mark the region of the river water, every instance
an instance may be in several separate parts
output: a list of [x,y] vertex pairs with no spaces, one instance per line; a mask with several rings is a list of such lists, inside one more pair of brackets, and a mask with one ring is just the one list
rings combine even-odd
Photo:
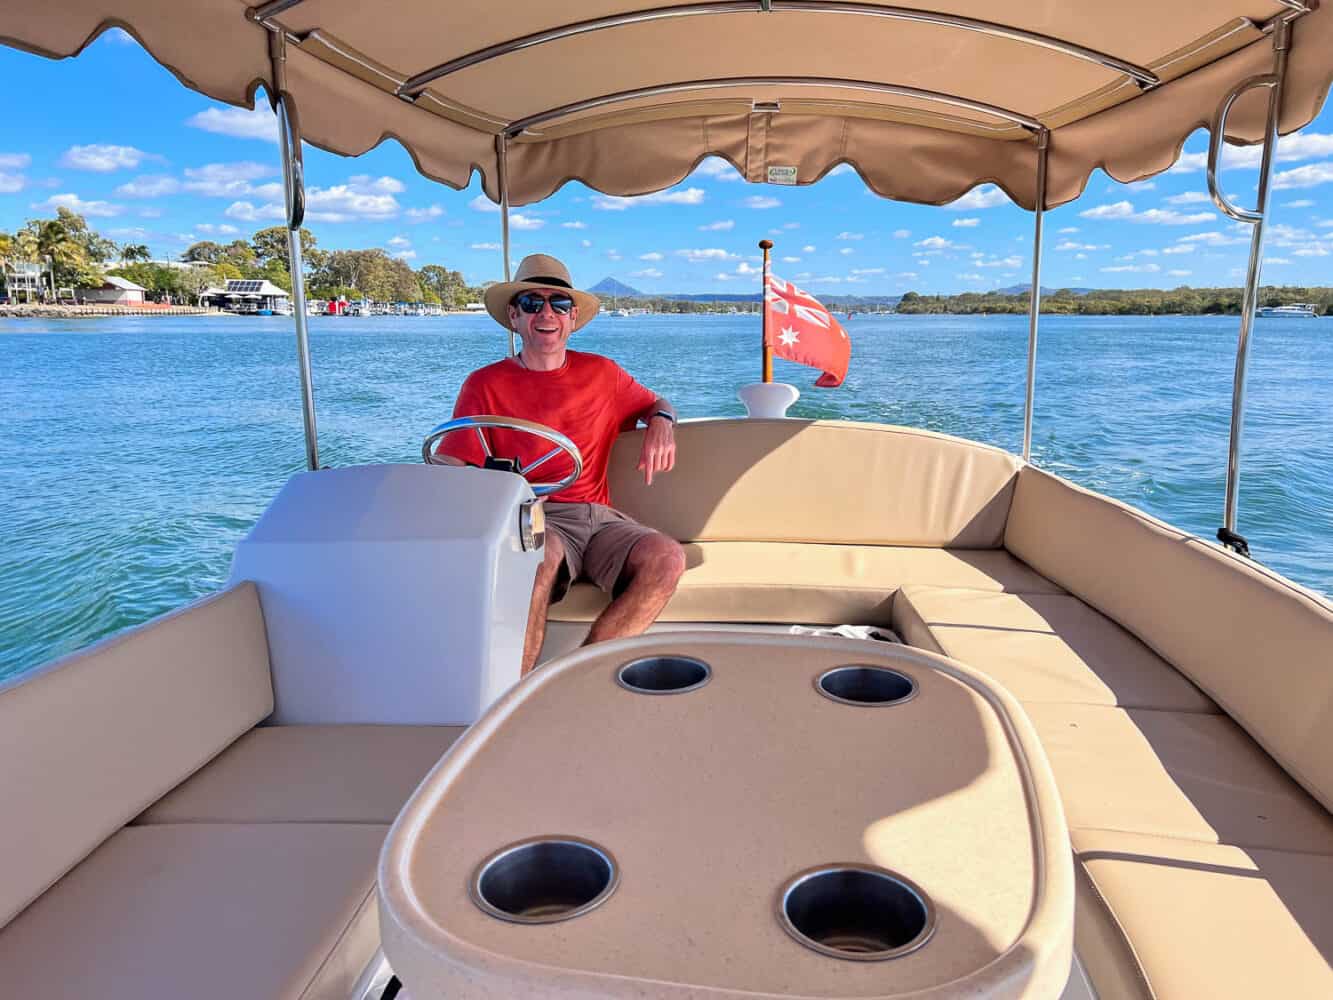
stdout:
[[[291,320],[279,318],[151,318],[0,322],[0,678],[157,615],[217,588],[227,574],[232,549],[287,478],[304,466],[301,411]],[[1042,318],[1033,442],[1035,463],[1210,539],[1221,522],[1237,319],[1208,317]],[[776,375],[803,390],[791,415],[882,422],[927,428],[1021,451],[1027,331],[1024,317],[857,316],[847,324],[854,343],[851,372],[839,390],[813,389],[814,372],[778,361]],[[1333,320],[1259,320],[1252,346],[1238,526],[1258,560],[1316,591],[1333,594]],[[448,415],[462,377],[503,352],[506,336],[485,317],[312,319],[312,353],[322,462],[329,465],[418,460],[421,437]],[[573,338],[572,347],[608,354],[675,403],[682,416],[742,415],[735,388],[758,377],[758,318],[750,316],[603,317]]]

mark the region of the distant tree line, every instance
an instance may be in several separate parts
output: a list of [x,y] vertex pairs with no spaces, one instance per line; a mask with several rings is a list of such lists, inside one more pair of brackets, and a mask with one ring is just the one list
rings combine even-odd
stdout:
[[[1242,288],[1202,288],[1180,287],[1169,290],[1144,289],[1132,290],[1097,290],[1081,293],[1065,289],[1042,295],[1040,312],[1044,314],[1087,315],[1207,315],[1239,314],[1241,306]],[[915,314],[1027,314],[1029,307],[1029,294],[970,293],[948,296],[922,295],[912,290],[903,296],[897,308],[898,313]],[[1333,287],[1262,286],[1258,300],[1260,306],[1278,306],[1296,303],[1313,303],[1327,316],[1333,307]]]
[[[92,230],[82,216],[62,206],[54,219],[31,219],[13,235],[0,232],[0,265],[35,263],[51,270],[56,290],[100,288],[107,275],[119,275],[143,287],[149,300],[193,301],[206,287],[223,285],[229,279],[265,279],[291,292],[286,228],[278,225],[255,232],[249,240],[237,239],[229,242],[199,241],[186,248],[179,261],[203,265],[185,268],[151,262],[148,247],[134,242],[120,245]],[[319,248],[315,236],[303,228],[300,233],[309,298],[368,298],[385,302],[425,302],[455,309],[480,300],[484,288],[467,284],[461,272],[433,264],[416,269],[381,249],[325,251]]]

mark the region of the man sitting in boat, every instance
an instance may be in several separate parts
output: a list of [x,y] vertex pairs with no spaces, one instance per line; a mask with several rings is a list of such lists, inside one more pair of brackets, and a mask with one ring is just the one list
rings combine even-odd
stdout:
[[[685,565],[684,551],[675,541],[612,508],[606,472],[616,435],[642,422],[647,426],[638,463],[647,483],[675,465],[674,409],[667,400],[641,385],[610,358],[566,349],[568,338],[597,314],[600,304],[596,296],[573,288],[566,266],[551,256],[533,253],[521,261],[514,281],[492,285],[484,293],[485,306],[492,317],[523,340],[522,352],[473,372],[463,383],[452,416],[488,414],[517,417],[541,423],[568,436],[578,447],[585,463],[580,478],[546,502],[546,538],[543,563],[537,571],[524,644],[522,674],[533,669],[544,638],[548,605],[561,599],[574,579],[587,578],[614,598],[593,624],[584,644],[640,634],[651,625],[674,592]],[[546,443],[528,434],[490,429],[493,454],[518,457],[524,467],[540,455]],[[481,464],[485,455],[473,434],[456,433],[443,438],[436,452],[451,464]],[[556,478],[560,473],[542,466],[542,478]]]

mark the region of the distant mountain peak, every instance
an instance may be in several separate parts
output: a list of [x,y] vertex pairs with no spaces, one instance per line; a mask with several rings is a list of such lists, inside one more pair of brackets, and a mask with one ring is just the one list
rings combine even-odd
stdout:
[[619,281],[611,276],[607,276],[587,291],[600,296],[642,297],[644,293]]

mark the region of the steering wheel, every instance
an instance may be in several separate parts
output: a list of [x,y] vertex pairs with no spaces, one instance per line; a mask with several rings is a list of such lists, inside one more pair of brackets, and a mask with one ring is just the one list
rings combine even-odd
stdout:
[[508,429],[527,433],[552,443],[555,447],[526,466],[516,470],[523,476],[562,452],[572,460],[574,470],[557,482],[529,483],[535,496],[543,496],[558,492],[572,485],[579,477],[583,469],[583,460],[578,447],[566,436],[543,424],[519,418],[495,415],[477,415],[457,418],[436,426],[423,441],[422,454],[424,463],[434,465],[448,464],[436,461],[433,452],[435,444],[450,433],[468,429],[474,430],[487,457],[492,457],[492,451],[482,431],[486,428]]

